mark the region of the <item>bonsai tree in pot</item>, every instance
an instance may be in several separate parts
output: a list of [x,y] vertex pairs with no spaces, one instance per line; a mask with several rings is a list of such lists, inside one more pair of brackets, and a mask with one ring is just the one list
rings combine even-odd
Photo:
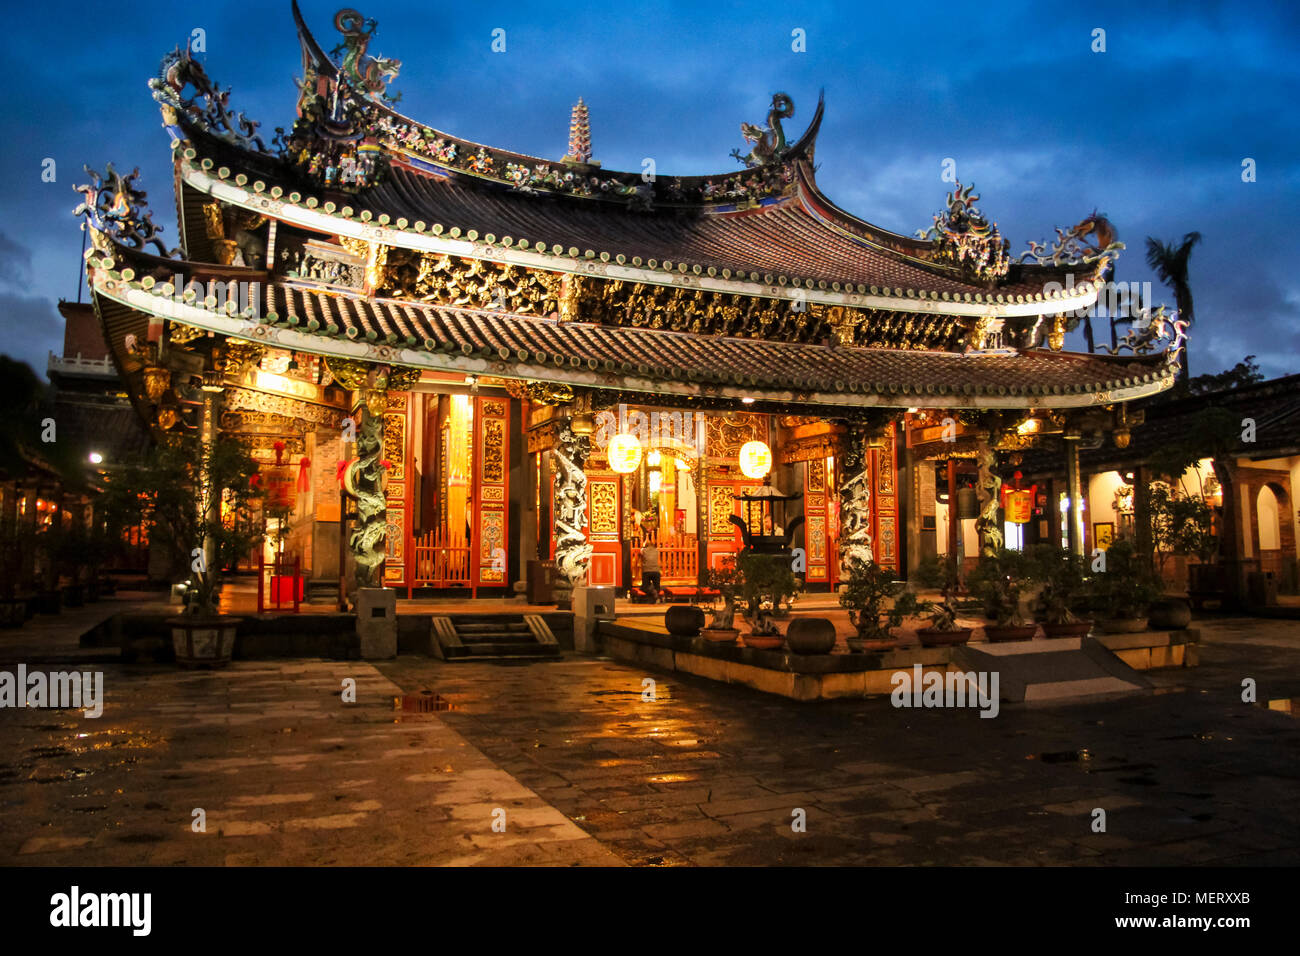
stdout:
[[770,649],[779,647],[782,642],[781,632],[773,620],[773,611],[793,596],[798,585],[788,560],[778,556],[762,555],[747,549],[738,556],[736,566],[741,579],[741,593],[745,608],[745,618],[752,628],[746,638],[746,646]]
[[1036,564],[1021,551],[1003,548],[994,555],[982,556],[968,580],[972,592],[983,601],[986,614],[994,623],[986,626],[985,633],[990,642],[1029,640],[1036,634],[1037,625],[1024,619],[1020,609],[1022,588],[1038,579]]
[[918,605],[915,595],[907,589],[906,584],[893,580],[893,574],[873,562],[855,562],[851,568],[848,581],[839,587],[839,605],[848,609],[850,621],[857,630],[857,636],[847,639],[852,652],[884,650],[897,646],[900,642],[892,633],[892,629],[900,626],[904,617],[916,613]]
[[734,566],[710,570],[707,579],[708,585],[719,592],[722,602],[721,606],[712,608],[709,612],[709,624],[699,632],[705,639],[718,643],[733,643],[739,638],[739,631],[734,625],[737,598],[741,585],[740,574]]
[[238,617],[218,613],[218,601],[225,572],[261,540],[260,530],[253,526],[249,511],[255,491],[251,478],[258,466],[239,442],[221,437],[205,448],[195,436],[184,435],[153,450],[143,464],[130,467],[114,475],[108,491],[123,508],[133,508],[147,524],[150,538],[169,549],[174,574],[189,576],[185,583],[183,615],[169,620],[178,663],[188,666],[222,666],[231,659]]
[[1094,623],[1089,619],[1081,619],[1075,613],[1076,609],[1086,604],[1089,591],[1084,558],[1074,552],[1049,545],[1040,545],[1033,556],[1045,586],[1040,597],[1039,616],[1043,624],[1045,636],[1049,638],[1085,636]]
[[1161,589],[1148,557],[1138,554],[1132,539],[1118,539],[1104,552],[1105,566],[1093,578],[1094,607],[1104,616],[1101,622],[1102,629],[1109,633],[1135,632],[1147,629],[1147,612],[1150,605],[1161,596]]
[[935,602],[922,602],[918,608],[929,619],[929,626],[918,629],[917,633],[922,645],[926,647],[936,647],[968,643],[973,629],[957,626],[956,612],[951,603],[949,589],[944,589],[942,600]]

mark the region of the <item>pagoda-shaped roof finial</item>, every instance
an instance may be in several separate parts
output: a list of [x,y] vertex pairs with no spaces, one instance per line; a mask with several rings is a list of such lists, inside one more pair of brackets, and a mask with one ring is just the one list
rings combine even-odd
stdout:
[[572,109],[569,137],[568,152],[564,158],[563,162],[583,165],[600,165],[592,162],[591,141],[588,109],[581,96],[578,102]]

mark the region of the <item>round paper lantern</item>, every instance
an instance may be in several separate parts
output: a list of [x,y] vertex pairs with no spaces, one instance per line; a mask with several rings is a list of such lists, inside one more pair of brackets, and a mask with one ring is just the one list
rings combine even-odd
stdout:
[[1005,496],[1006,520],[1018,524],[1025,524],[1029,522],[1032,513],[1034,492],[1029,489],[1008,489]]
[[771,449],[762,441],[751,441],[742,446],[739,455],[739,460],[742,473],[747,477],[753,479],[760,479],[767,475],[771,469],[772,459]]
[[639,465],[642,457],[642,451],[639,441],[635,435],[623,433],[614,435],[610,440],[606,450],[610,468],[617,473],[625,474],[633,472]]

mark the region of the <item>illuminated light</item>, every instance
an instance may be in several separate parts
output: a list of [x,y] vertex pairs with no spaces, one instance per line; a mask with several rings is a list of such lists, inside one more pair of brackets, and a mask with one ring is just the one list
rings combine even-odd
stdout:
[[617,473],[624,474],[634,472],[639,465],[642,457],[642,449],[639,441],[636,436],[631,434],[622,433],[616,435],[611,438],[607,447],[607,455],[610,468]]
[[648,467],[655,468],[661,465],[661,453],[657,450],[651,450],[648,454],[646,460]]
[[743,404],[753,404],[756,400],[752,397],[743,397],[741,400]]
[[1023,435],[1030,435],[1038,433],[1042,424],[1038,419],[1030,417],[1024,420],[1017,427],[1018,434]]
[[771,449],[762,441],[752,441],[747,443],[740,449],[739,460],[742,473],[747,477],[753,479],[760,479],[767,475],[771,469],[772,459]]
[[648,475],[649,481],[649,489],[652,494],[656,494],[660,491],[662,484],[662,473],[656,470],[651,470]]
[[93,464],[101,464],[103,461],[103,455],[97,452],[91,452],[89,455],[89,461]]

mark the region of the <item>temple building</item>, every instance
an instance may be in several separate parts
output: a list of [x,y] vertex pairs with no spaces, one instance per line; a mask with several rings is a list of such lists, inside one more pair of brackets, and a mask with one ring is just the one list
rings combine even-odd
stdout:
[[[825,104],[819,102],[800,136],[786,131],[796,112],[790,96],[776,93],[764,125],[743,124],[732,169],[707,177],[607,170],[596,162],[586,104],[574,108],[564,160],[549,160],[466,140],[398,113],[388,91],[400,63],[371,54],[375,23],[345,9],[333,19],[342,41],[327,55],[293,5],[302,58],[294,121],[271,138],[238,112],[188,49],[168,54],[150,85],[171,142],[180,244],[170,249],[150,220],[135,174],[92,174],[81,211],[92,239],[85,264],[92,298],[114,364],[155,439],[211,424],[246,441],[263,464],[290,468],[295,478],[288,544],[312,580],[336,583],[348,564],[392,588],[506,597],[537,562],[554,562],[560,590],[580,584],[626,588],[636,581],[638,543],[658,540],[665,584],[698,584],[772,518],[803,558],[808,588],[830,588],[854,561],[872,560],[901,572],[948,541],[938,522],[949,483],[975,489],[977,548],[1002,542],[1001,487],[1029,448],[1060,456],[1064,487],[1078,487],[1080,442],[1125,443],[1136,418],[1126,403],[1170,388],[1178,371],[1183,326],[1157,313],[1123,342],[1124,356],[1064,352],[1065,334],[1095,302],[1121,246],[1108,222],[1095,215],[1014,257],[971,186],[955,185],[930,226],[914,238],[889,232],[839,208],[817,188],[814,157]],[[1086,536],[1077,504],[1065,520],[1068,541],[1081,550]]]

